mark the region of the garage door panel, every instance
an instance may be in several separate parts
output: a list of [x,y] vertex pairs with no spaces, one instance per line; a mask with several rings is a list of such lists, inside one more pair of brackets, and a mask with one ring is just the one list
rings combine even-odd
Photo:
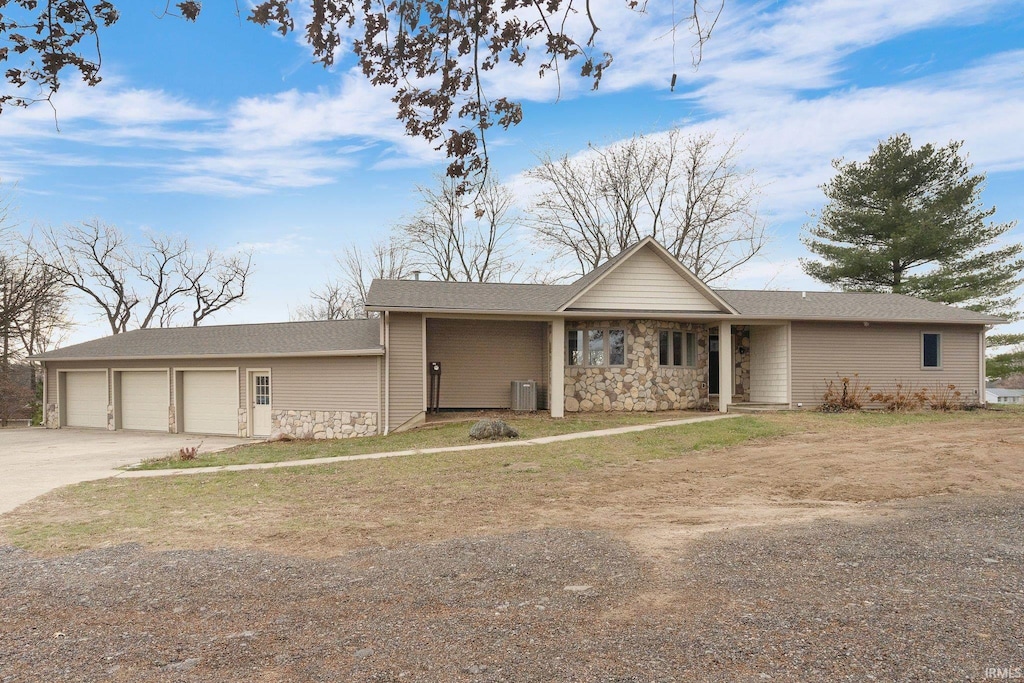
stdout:
[[238,430],[239,389],[237,372],[233,371],[184,371],[182,378],[184,432],[191,433],[237,435]]
[[65,374],[65,417],[67,426],[82,427],[107,428],[108,387],[106,370],[96,372],[70,372]]
[[120,373],[121,391],[121,427],[126,430],[144,430],[167,431],[169,398],[168,375],[166,371],[126,371]]

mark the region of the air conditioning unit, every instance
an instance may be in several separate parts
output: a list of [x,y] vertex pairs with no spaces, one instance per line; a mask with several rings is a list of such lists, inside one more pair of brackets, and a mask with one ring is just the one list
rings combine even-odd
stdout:
[[537,409],[537,385],[535,381],[531,380],[515,380],[511,382],[511,409],[514,411],[522,411],[535,412]]

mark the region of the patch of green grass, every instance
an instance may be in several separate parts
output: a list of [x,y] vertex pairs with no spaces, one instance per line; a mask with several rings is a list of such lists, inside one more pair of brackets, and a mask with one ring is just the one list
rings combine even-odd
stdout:
[[[193,460],[184,461],[172,456],[146,461],[131,469],[171,469],[286,461],[443,447],[452,447],[481,443],[468,438],[469,429],[477,418],[456,422],[425,426],[409,431],[387,435],[325,441],[302,440],[287,442],[262,443],[237,447],[217,453],[202,454]],[[603,413],[591,415],[577,415],[559,419],[537,416],[528,416],[506,420],[520,432],[520,439],[526,439],[654,422],[691,416],[700,417],[701,413]]]
[[140,479],[109,479],[82,483],[53,492],[9,515],[0,526],[9,542],[26,549],[44,552],[65,552],[135,540],[153,546],[263,544],[269,538],[289,547],[325,533],[363,535],[368,527],[401,526],[403,535],[419,525],[418,516],[436,518],[431,524],[443,524],[446,507],[474,501],[483,521],[503,514],[501,501],[513,496],[519,505],[544,507],[545,501],[560,499],[567,487],[593,476],[605,476],[600,470],[627,466],[640,462],[684,456],[688,453],[792,433],[797,427],[776,424],[761,417],[744,417],[663,428],[649,431],[495,450],[451,452],[256,471],[218,472]]

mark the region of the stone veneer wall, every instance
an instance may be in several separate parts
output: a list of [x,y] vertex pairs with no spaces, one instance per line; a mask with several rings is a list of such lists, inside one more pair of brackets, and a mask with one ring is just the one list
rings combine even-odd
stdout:
[[327,439],[344,438],[373,435],[377,433],[377,413],[370,411],[366,412],[354,411],[338,411],[274,410],[271,415],[272,423],[272,435],[285,434],[298,438]]
[[[567,366],[565,374],[565,410],[569,412],[610,411],[648,411],[690,409],[706,403],[708,399],[708,370],[707,329],[706,325],[646,320],[612,320],[608,321],[566,322],[566,329],[623,328],[626,332],[626,364],[620,367],[583,367]],[[697,345],[696,368],[659,366],[658,333],[662,330],[677,330],[696,333]]]
[[733,358],[735,366],[734,379],[735,384],[733,397],[741,401],[748,402],[750,398],[750,326],[733,326],[733,333],[734,341]]
[[55,429],[59,427],[59,414],[58,405],[54,403],[49,403],[46,407],[44,419],[45,428]]

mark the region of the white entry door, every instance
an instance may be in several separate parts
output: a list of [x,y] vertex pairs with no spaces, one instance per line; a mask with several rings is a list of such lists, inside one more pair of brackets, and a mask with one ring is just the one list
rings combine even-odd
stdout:
[[253,373],[252,378],[252,385],[251,394],[253,398],[252,413],[252,436],[256,437],[271,436],[271,386],[269,373]]

